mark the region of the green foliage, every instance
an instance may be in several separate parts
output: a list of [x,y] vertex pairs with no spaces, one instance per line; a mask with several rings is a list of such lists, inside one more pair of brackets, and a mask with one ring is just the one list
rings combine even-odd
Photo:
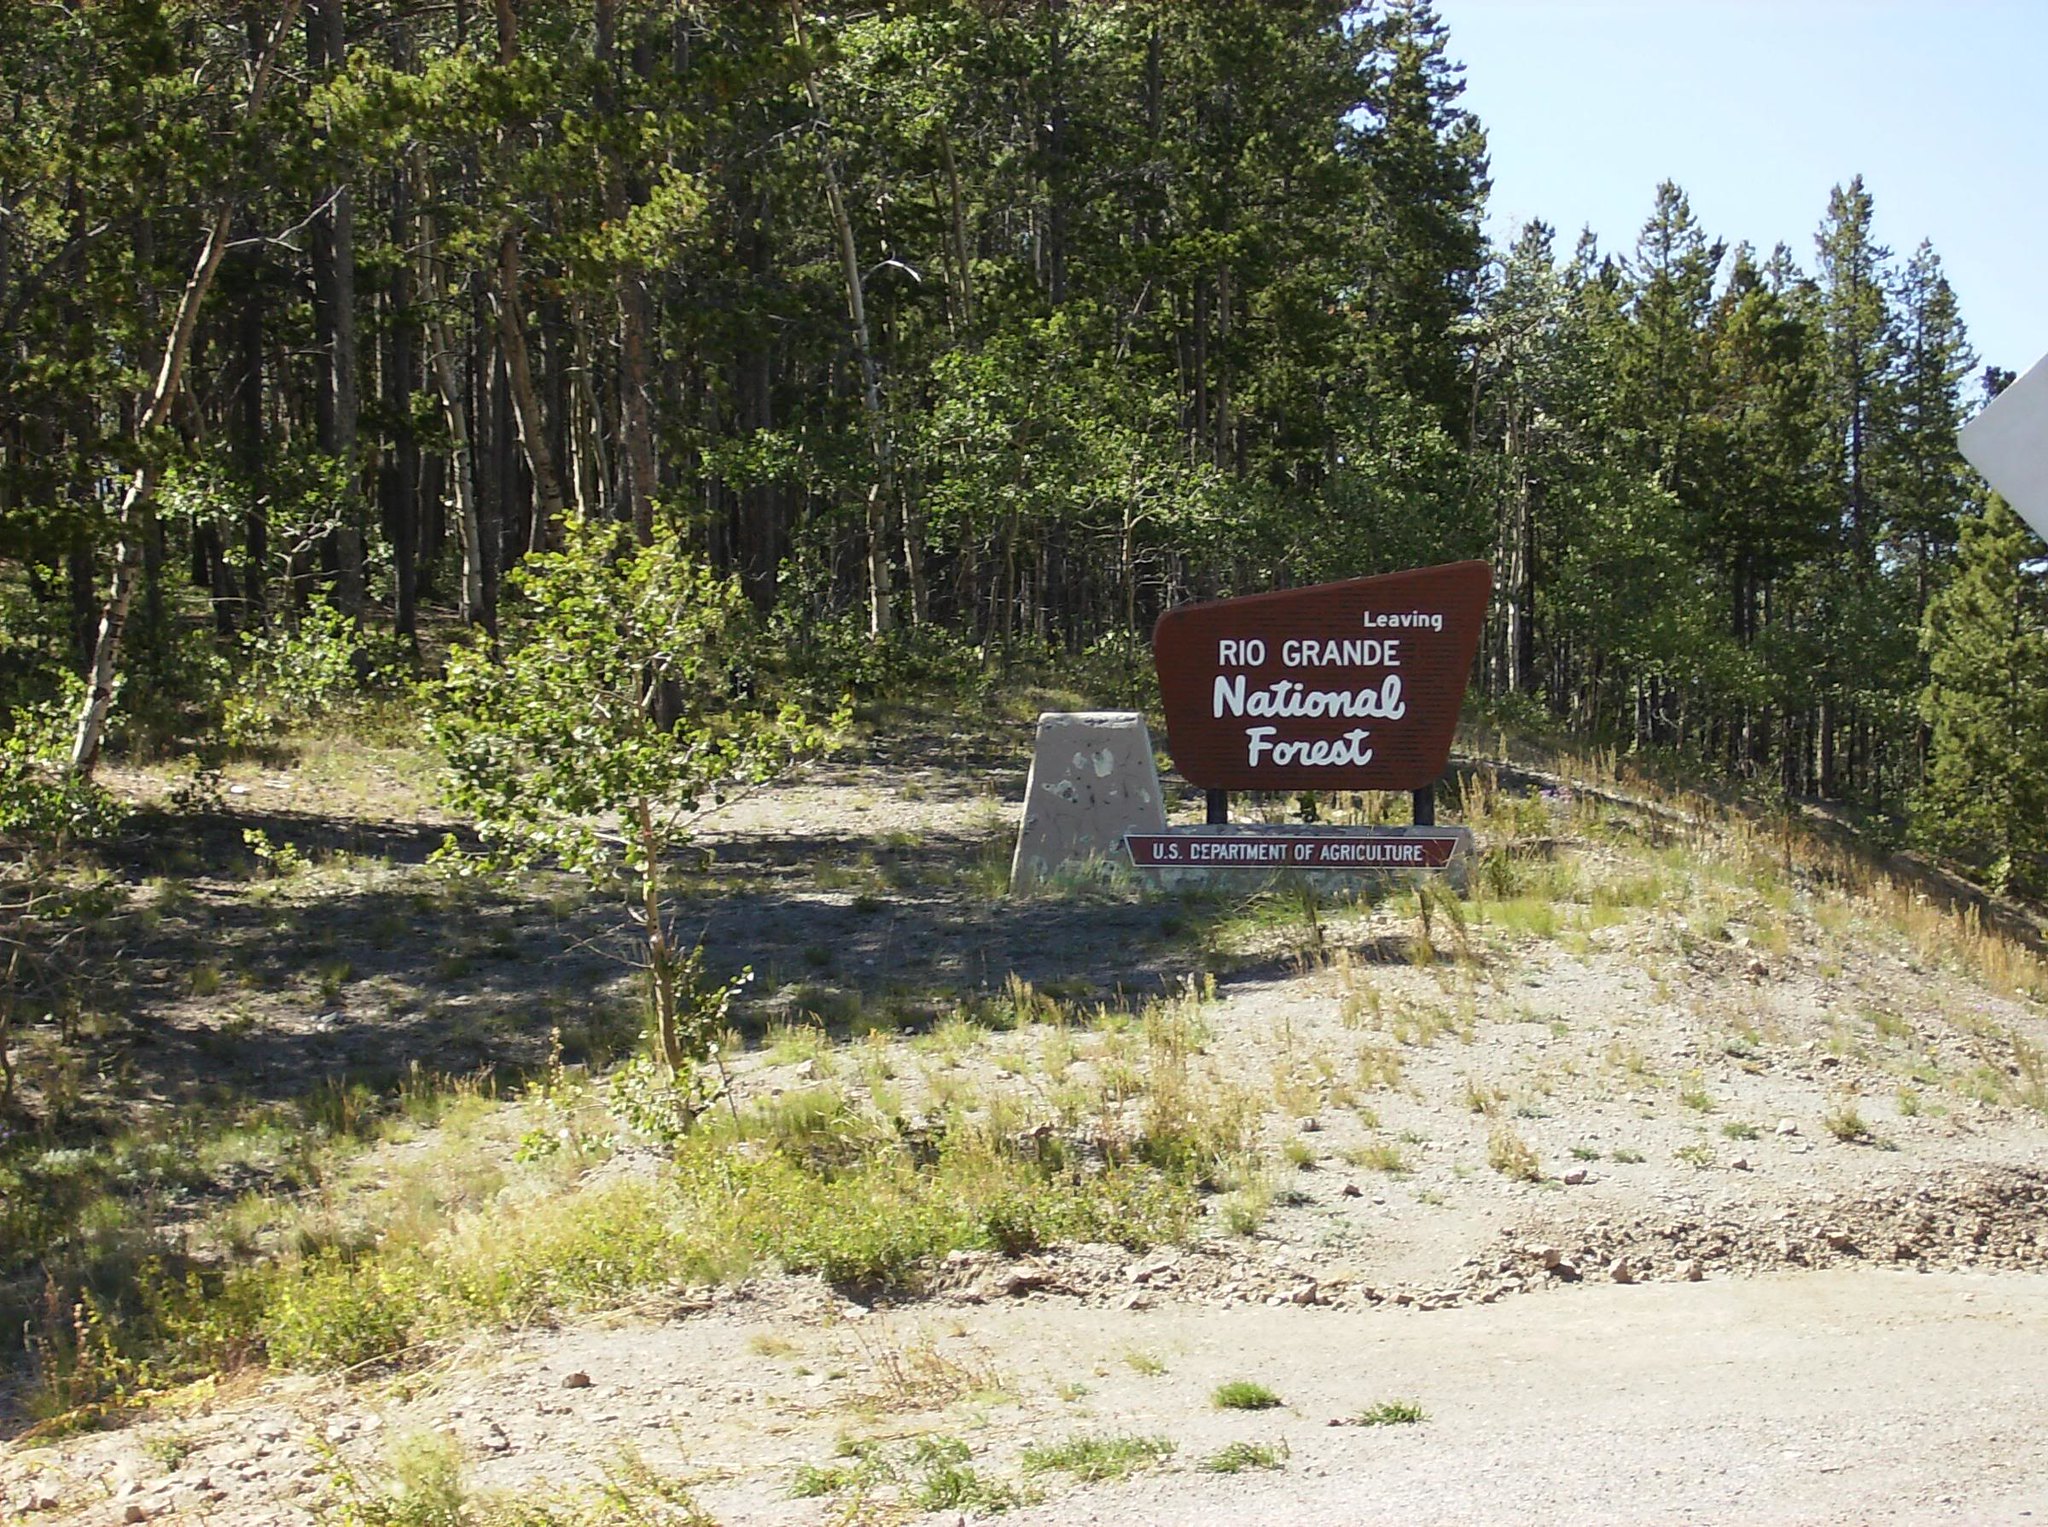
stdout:
[[523,599],[526,617],[507,635],[501,660],[479,645],[453,650],[435,700],[432,727],[447,759],[449,802],[475,822],[490,867],[518,869],[546,856],[623,895],[646,951],[654,1050],[670,1079],[689,1091],[728,1001],[731,987],[701,988],[701,952],[681,954],[665,909],[666,861],[697,811],[722,799],[725,791],[760,783],[821,742],[823,736],[793,705],[774,705],[740,589],[672,541],[633,546],[620,527],[592,523],[568,528],[564,550],[530,557],[510,581]]
[[1390,1400],[1377,1403],[1356,1414],[1354,1425],[1366,1426],[1412,1425],[1428,1420],[1427,1414],[1419,1403],[1407,1400]]
[[1022,1467],[1027,1473],[1064,1472],[1089,1483],[1121,1478],[1172,1456],[1177,1446],[1167,1438],[1119,1435],[1103,1437],[1074,1437],[1061,1442],[1027,1446],[1022,1452]]
[[1290,1453],[1286,1443],[1260,1444],[1237,1440],[1204,1457],[1198,1467],[1205,1473],[1233,1474],[1255,1470],[1278,1470],[1284,1467]]
[[68,770],[69,722],[82,687],[74,680],[59,699],[20,707],[4,717],[5,730],[0,732],[0,839],[15,839],[40,857],[62,853],[66,848],[96,842],[115,831],[126,811],[107,791]]
[[1928,607],[1923,641],[1931,675],[1921,701],[1921,716],[1932,729],[1928,774],[1917,803],[1915,836],[1977,868],[1996,888],[2038,890],[2048,883],[2048,587],[2031,563],[2039,546],[2032,532],[1999,500],[1962,525],[1962,555],[1955,579]]
[[789,1492],[796,1498],[849,1496],[848,1519],[885,1490],[909,1508],[922,1512],[949,1510],[994,1515],[1024,1503],[1027,1497],[1012,1485],[981,1473],[970,1466],[971,1450],[963,1440],[943,1435],[916,1438],[901,1446],[851,1442],[841,1444],[838,1461],[825,1465],[801,1464],[795,1472]]
[[1217,1387],[1210,1397],[1215,1408],[1237,1410],[1261,1410],[1279,1407],[1283,1403],[1278,1395],[1265,1385],[1252,1381],[1239,1380],[1227,1382]]
[[222,700],[222,738],[232,746],[248,746],[285,731],[333,716],[368,692],[395,684],[405,655],[400,644],[353,621],[326,600],[314,600],[292,623],[249,634],[244,640],[243,668]]
[[496,863],[522,867],[545,855],[607,884],[639,871],[682,836],[688,816],[734,788],[761,782],[819,739],[795,713],[781,711],[756,693],[767,684],[737,585],[670,541],[644,548],[625,544],[619,526],[570,526],[564,551],[530,556],[508,581],[521,597],[523,617],[507,631],[501,661],[480,643],[452,650],[433,716],[434,732],[448,759],[450,803],[474,819]]

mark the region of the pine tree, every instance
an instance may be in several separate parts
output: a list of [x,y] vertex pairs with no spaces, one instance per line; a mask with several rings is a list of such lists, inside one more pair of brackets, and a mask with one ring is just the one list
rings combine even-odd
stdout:
[[1954,579],[1929,605],[1922,638],[1931,673],[1921,712],[1933,731],[1927,778],[1917,803],[1916,834],[1923,841],[1976,867],[1999,889],[2039,889],[2048,857],[2048,583],[2031,561],[2040,550],[2038,541],[2003,501],[1993,497],[1981,515],[1962,521],[1960,560]]

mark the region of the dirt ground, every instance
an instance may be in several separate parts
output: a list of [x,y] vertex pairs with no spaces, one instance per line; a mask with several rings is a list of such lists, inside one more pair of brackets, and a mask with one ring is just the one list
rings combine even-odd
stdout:
[[[1269,1209],[1250,1237],[1213,1220],[1191,1246],[1146,1254],[1085,1245],[1025,1260],[957,1253],[918,1300],[879,1301],[793,1276],[663,1293],[608,1321],[480,1339],[397,1378],[247,1378],[120,1430],[0,1453],[0,1521],[280,1523],[339,1519],[343,1476],[378,1479],[402,1438],[453,1437],[476,1490],[534,1496],[645,1460],[726,1524],[983,1520],[1124,1523],[2020,1521],[2048,1511],[2048,1442],[2035,1420],[2048,1375],[2048,1219],[2043,1216],[2042,1012],[1818,883],[1759,881],[1617,815],[1554,800],[1529,857],[1568,866],[1573,888],[1483,916],[1418,959],[1413,903],[1292,913],[1083,886],[1013,904],[997,896],[1024,760],[1004,744],[838,765],[735,805],[706,824],[693,913],[725,968],[751,963],[762,1022],[819,986],[910,1006],[1023,978],[1103,1002],[1212,974],[1203,1065],[1258,1100],[1275,1163]],[[401,845],[323,929],[347,973],[316,994],[279,979],[232,1033],[169,978],[156,998],[165,1051],[207,1062],[305,1068],[303,1044],[338,1064],[409,1026],[429,1048],[539,1043],[474,1016],[612,979],[590,941],[603,918],[541,885],[524,905],[482,907],[452,934],[477,960],[420,952],[389,925],[438,822],[355,823],[357,838]],[[909,1463],[847,1483],[834,1451],[853,1438],[881,1459],[938,1436],[961,1443],[983,1493],[922,1511]],[[1025,1447],[1109,1435],[1163,1439],[1171,1453],[1119,1481],[1026,1470]],[[356,818],[254,778],[240,804],[275,824]],[[1255,1380],[1282,1402],[1259,1412],[1216,1409],[1210,1395],[1226,1380]],[[1032,1038],[1005,1034],[951,1065],[991,1077]],[[260,934],[279,914],[221,892],[220,925]],[[741,1061],[740,1085],[766,1091],[797,1079],[763,1050]],[[1232,1474],[1203,1467],[1236,1442],[1268,1450]],[[1387,1401],[1412,1402],[1424,1420],[1352,1424]],[[805,1467],[843,1475],[820,1496],[795,1494]]]

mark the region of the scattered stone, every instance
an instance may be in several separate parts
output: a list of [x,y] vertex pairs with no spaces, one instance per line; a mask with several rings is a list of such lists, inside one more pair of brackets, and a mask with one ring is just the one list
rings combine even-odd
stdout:
[[1797,1137],[1800,1133],[1799,1125],[1792,1118],[1782,1118],[1776,1126],[1775,1133],[1782,1137]]
[[1704,1274],[1704,1266],[1701,1260],[1697,1258],[1692,1258],[1684,1264],[1684,1275],[1687,1281],[1692,1282],[1702,1281]]
[[1589,1175],[1586,1168],[1581,1166],[1572,1168],[1562,1174],[1562,1180],[1565,1185],[1576,1186],[1585,1184],[1588,1180]]
[[1298,1129],[1300,1133],[1307,1134],[1320,1132],[1322,1127],[1318,1118],[1311,1116],[1299,1119]]
[[1314,1280],[1310,1280],[1293,1290],[1289,1297],[1294,1304],[1305,1306],[1319,1303],[1320,1287]]
[[1848,1230],[1838,1227],[1829,1227],[1822,1232],[1822,1237],[1831,1249],[1848,1252],[1854,1248],[1855,1240]]
[[1561,1265],[1562,1253],[1555,1247],[1547,1245],[1531,1247],[1529,1254],[1544,1270],[1555,1270]]
[[53,1511],[58,1509],[60,1498],[60,1487],[57,1481],[47,1476],[32,1481],[22,1499],[21,1509],[25,1512]]
[[1347,1198],[1358,1198],[1363,1196],[1362,1190],[1355,1183],[1345,1183],[1340,1191],[1340,1196]]
[[1048,1287],[1054,1279],[1046,1269],[1038,1267],[1017,1267],[993,1269],[976,1288],[982,1299],[1001,1298],[1017,1298]]
[[1624,1257],[1617,1257],[1608,1265],[1606,1272],[1609,1279],[1616,1284],[1629,1284],[1635,1281],[1634,1273],[1628,1260]]
[[1730,1163],[1732,1170],[1747,1171],[1752,1170],[1752,1164],[1746,1156],[1738,1156]]
[[125,1524],[141,1523],[148,1520],[152,1513],[147,1505],[139,1501],[130,1501],[124,1507],[121,1521]]
[[566,1375],[562,1380],[560,1385],[564,1389],[584,1389],[592,1386],[592,1380],[587,1372],[579,1370]]

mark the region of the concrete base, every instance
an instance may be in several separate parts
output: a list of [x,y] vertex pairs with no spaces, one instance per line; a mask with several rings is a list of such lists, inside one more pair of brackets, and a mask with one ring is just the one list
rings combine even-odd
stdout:
[[1035,747],[1011,870],[1011,893],[1027,892],[1068,862],[1121,854],[1121,841],[1128,832],[1156,832],[1165,828],[1164,805],[1147,727],[1142,714],[1134,712],[1042,713],[1038,720]]

